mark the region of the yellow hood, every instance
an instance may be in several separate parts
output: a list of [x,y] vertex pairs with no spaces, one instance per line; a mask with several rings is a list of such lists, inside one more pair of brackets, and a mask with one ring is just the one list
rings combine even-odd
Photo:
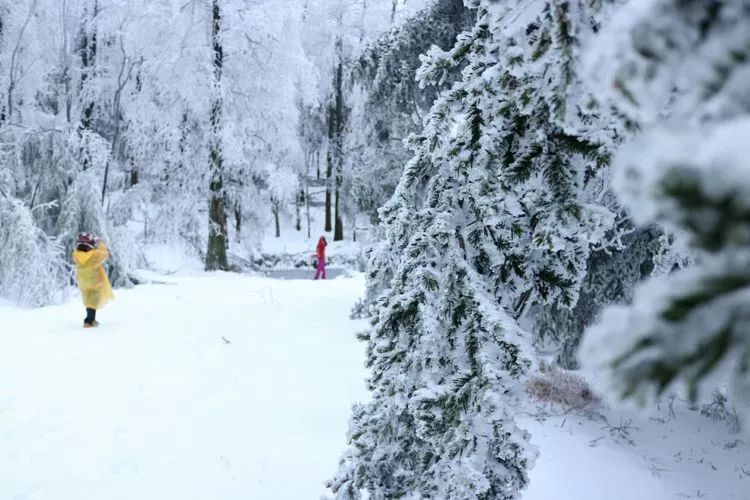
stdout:
[[84,251],[75,250],[73,253],[73,258],[75,263],[79,265],[86,265],[89,261],[94,253],[94,251],[82,252]]

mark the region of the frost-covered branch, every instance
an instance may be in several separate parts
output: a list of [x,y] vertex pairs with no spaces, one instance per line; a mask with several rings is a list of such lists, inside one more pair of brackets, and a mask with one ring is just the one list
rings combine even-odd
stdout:
[[23,46],[23,37],[37,9],[38,0],[32,0],[25,20],[19,32],[11,57],[8,71],[9,75],[9,80],[7,94],[7,118],[12,120],[14,109],[14,92],[17,86],[23,78],[26,69],[20,67],[20,56]]

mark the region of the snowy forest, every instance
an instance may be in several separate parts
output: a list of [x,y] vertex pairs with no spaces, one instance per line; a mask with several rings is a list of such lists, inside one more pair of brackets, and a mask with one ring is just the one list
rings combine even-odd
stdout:
[[[127,498],[243,498],[589,500],[604,498],[585,480],[567,496],[548,490],[556,460],[549,428],[593,428],[581,448],[560,451],[573,463],[600,450],[601,439],[650,454],[635,477],[610,457],[589,460],[626,482],[644,485],[643,499],[700,498],[750,500],[750,417],[750,165],[750,0],[0,0],[0,351],[0,379],[21,381],[15,391],[0,383],[0,487],[18,498],[72,499],[120,481]],[[183,470],[175,440],[136,445],[95,480],[23,464],[3,451],[33,448],[38,464],[67,446],[39,431],[62,407],[70,421],[112,390],[121,391],[125,402],[103,406],[125,411],[142,427],[96,429],[101,443],[120,435],[195,435],[197,454],[221,456],[221,467],[198,460]],[[68,310],[78,311],[76,262],[70,260],[80,233],[95,233],[108,246],[107,276],[119,298],[105,309],[97,343],[53,333]],[[298,471],[288,463],[249,490],[241,478],[275,466],[273,459],[245,455],[265,437],[231,434],[243,421],[266,432],[275,425],[253,412],[286,391],[278,412],[297,419],[268,446],[279,453],[310,455]],[[326,282],[275,279],[306,267],[318,243],[317,259],[342,275]],[[318,465],[315,450],[331,450],[308,490],[281,493],[287,466],[302,479]],[[74,365],[67,399],[42,375],[25,378],[29,361],[50,376],[69,371],[54,351]],[[86,372],[145,370],[131,386],[122,372],[88,387]],[[671,426],[677,448],[656,448],[658,425]],[[314,435],[331,425],[329,440],[284,443],[291,434]],[[174,424],[183,415],[202,415],[219,436],[197,424]],[[185,490],[169,490],[168,477],[194,477]],[[37,412],[50,399],[60,404],[48,415]],[[14,477],[46,476],[46,486]],[[158,426],[144,415],[161,415]]]

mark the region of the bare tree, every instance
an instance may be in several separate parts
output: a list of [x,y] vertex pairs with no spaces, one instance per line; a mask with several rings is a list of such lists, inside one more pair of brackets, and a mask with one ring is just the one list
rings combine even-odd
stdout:
[[122,114],[121,103],[122,93],[125,87],[132,77],[133,70],[137,64],[127,56],[122,35],[120,35],[120,47],[122,59],[117,79],[117,85],[115,91],[113,103],[111,120],[114,125],[114,131],[111,146],[110,156],[105,167],[102,190],[102,204],[104,204],[107,189],[107,185],[111,162],[112,162],[117,151],[121,128]]
[[24,67],[21,63],[22,42],[26,30],[32,18],[35,14],[37,9],[38,0],[33,0],[29,8],[28,13],[20,31],[13,50],[8,70],[9,76],[9,80],[7,94],[7,117],[8,121],[12,121],[14,106],[14,92],[17,86],[28,70],[30,66]]

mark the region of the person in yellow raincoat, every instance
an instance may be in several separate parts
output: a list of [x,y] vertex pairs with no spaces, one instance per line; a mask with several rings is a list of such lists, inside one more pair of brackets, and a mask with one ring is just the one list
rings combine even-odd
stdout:
[[72,256],[76,267],[77,282],[82,294],[82,298],[87,314],[83,324],[84,328],[89,328],[98,326],[96,319],[96,311],[101,308],[114,298],[112,288],[103,266],[104,262],[109,258],[109,252],[103,241],[88,233],[82,233],[78,235],[77,244]]

